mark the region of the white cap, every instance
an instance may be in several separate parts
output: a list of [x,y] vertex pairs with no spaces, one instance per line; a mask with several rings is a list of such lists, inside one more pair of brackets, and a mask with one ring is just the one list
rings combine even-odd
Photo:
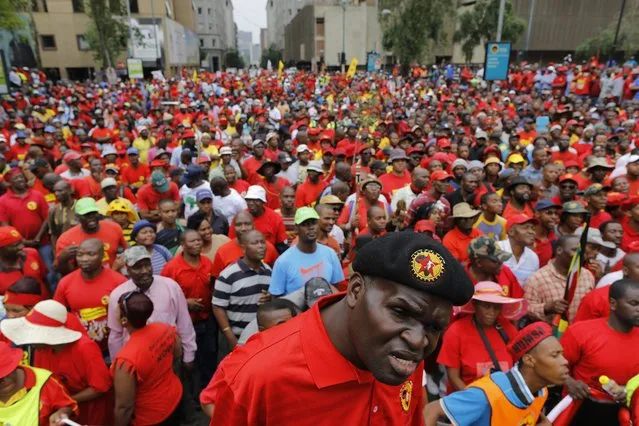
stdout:
[[627,170],[625,166],[620,166],[622,167],[618,167],[613,170],[610,175],[609,178],[611,181],[618,177],[625,176],[627,175]]
[[245,200],[253,199],[254,200],[260,200],[265,203],[267,202],[265,189],[261,186],[257,185],[251,185],[248,189],[245,196],[244,195]]
[[478,128],[475,133],[475,137],[476,139],[483,138],[488,139],[488,133],[483,130],[479,128]]
[[117,186],[117,182],[114,178],[108,177],[101,181],[101,188],[104,189],[111,186]]
[[296,153],[298,154],[306,151],[308,152],[312,152],[309,147],[305,144],[300,144],[296,149]]
[[307,167],[307,171],[314,171],[323,174],[324,172],[321,165],[322,163],[319,161],[310,161]]
[[232,155],[232,148],[228,146],[223,146],[225,147],[221,147],[219,151],[219,155]]

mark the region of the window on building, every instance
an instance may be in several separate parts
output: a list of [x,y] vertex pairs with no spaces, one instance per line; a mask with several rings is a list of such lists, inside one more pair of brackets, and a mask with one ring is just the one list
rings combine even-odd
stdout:
[[214,39],[211,40],[212,47],[215,47],[216,45],[216,40]]
[[292,9],[288,9],[289,13],[289,16],[292,16]]
[[84,13],[85,11],[84,1],[82,0],[72,0],[72,4],[73,12],[76,13]]
[[139,9],[138,0],[128,0],[130,5],[130,9],[131,13],[137,14],[139,13]]
[[200,46],[203,47],[204,47],[204,39],[200,39]]
[[55,50],[57,49],[55,37],[54,35],[40,35],[40,39],[42,48],[44,50]]
[[209,8],[207,10],[209,16],[212,15],[212,10],[213,9]]
[[76,39],[77,45],[79,51],[88,51],[89,49],[89,45],[86,40],[85,36],[82,34],[78,34],[80,35],[76,35]]
[[209,24],[208,28],[210,33],[211,32],[213,31],[213,25],[211,24]]
[[200,7],[198,7],[197,10],[198,15],[201,15],[202,13],[202,8]]

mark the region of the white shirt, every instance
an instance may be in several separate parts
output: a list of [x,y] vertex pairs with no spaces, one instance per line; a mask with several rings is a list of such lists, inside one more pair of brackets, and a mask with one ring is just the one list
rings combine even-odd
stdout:
[[608,286],[617,281],[623,279],[623,271],[614,271],[616,272],[611,272],[603,276],[599,281],[596,286],[596,288],[600,288]]
[[180,188],[179,193],[181,199],[185,206],[185,219],[188,219],[191,215],[199,210],[196,200],[196,195],[197,191],[202,189],[206,189],[210,191],[210,184],[204,180],[201,184],[196,187],[191,188],[186,185],[184,185]]
[[61,177],[66,180],[82,179],[82,178],[90,176],[90,171],[86,169],[82,168],[80,173],[78,174],[72,174],[70,169],[60,174],[60,178]]
[[417,196],[413,191],[409,185],[396,190],[392,196],[391,201],[391,208],[394,213],[397,209],[397,205],[400,200],[404,200],[406,208],[407,210],[411,203]]
[[298,174],[299,172],[298,167],[299,163],[295,162],[297,163],[292,163],[286,171],[282,170],[278,173],[277,174],[276,176],[284,178],[288,180],[291,185],[295,185],[297,182]]
[[[525,283],[530,276],[539,269],[539,260],[537,255],[534,251],[527,247],[526,246],[518,262],[514,255],[507,261],[503,263],[510,268],[519,281],[522,288],[524,287]],[[512,248],[508,238],[505,240],[497,242],[498,246],[505,251],[512,254]]]
[[343,247],[345,238],[343,230],[338,226],[337,225],[333,225],[333,227],[329,234],[329,236],[334,238],[337,242],[339,245],[342,252],[343,252],[344,248]]
[[240,194],[234,189],[230,188],[230,194],[224,197],[214,195],[213,200],[213,207],[215,211],[226,218],[229,224],[231,224],[236,214],[239,212],[247,209],[247,204]]
[[606,256],[601,253],[597,254],[596,260],[599,261],[604,270],[611,268],[620,260],[624,257],[626,253],[622,249],[617,248],[614,256],[610,257]]

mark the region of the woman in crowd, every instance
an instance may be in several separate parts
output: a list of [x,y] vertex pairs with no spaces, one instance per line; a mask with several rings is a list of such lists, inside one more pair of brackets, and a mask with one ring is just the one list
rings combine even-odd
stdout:
[[151,255],[151,259],[154,275],[159,275],[166,264],[172,257],[171,253],[164,247],[158,244],[155,244],[156,238],[156,225],[146,220],[141,220],[135,224],[131,233],[131,241],[138,245],[145,247]]
[[[203,241],[202,255],[206,257],[213,262],[218,249],[231,240],[226,235],[214,234],[213,230],[209,221],[209,217],[204,211],[198,211],[190,216],[187,221],[187,228],[195,230],[199,233]],[[181,247],[176,251],[176,256],[181,252],[182,248]]]
[[180,424],[180,414],[179,405],[183,390],[180,380],[172,369],[174,360],[181,359],[181,344],[174,327],[161,323],[146,323],[153,312],[153,304],[150,298],[142,293],[135,291],[122,294],[118,302],[120,322],[130,335],[130,339],[114,359],[111,368],[115,394],[114,426],[141,425],[172,426]]
[[516,334],[517,330],[509,321],[521,318],[526,312],[524,299],[515,299],[504,296],[501,286],[495,282],[484,281],[476,284],[474,296],[468,304],[461,308],[462,316],[451,325],[444,335],[442,346],[437,362],[446,367],[449,381],[448,393],[463,389],[469,384],[492,370],[508,371],[513,365],[512,355],[507,351],[507,343]]

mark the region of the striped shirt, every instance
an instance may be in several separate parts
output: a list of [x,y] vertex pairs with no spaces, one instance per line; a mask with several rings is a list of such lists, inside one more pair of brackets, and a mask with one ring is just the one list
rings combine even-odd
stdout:
[[215,283],[215,290],[213,296],[212,305],[225,309],[228,317],[230,327],[235,336],[239,337],[243,330],[256,316],[258,306],[257,302],[262,294],[262,290],[268,290],[271,279],[271,268],[263,262],[258,272],[251,269],[242,258],[224,269],[220,274]]

